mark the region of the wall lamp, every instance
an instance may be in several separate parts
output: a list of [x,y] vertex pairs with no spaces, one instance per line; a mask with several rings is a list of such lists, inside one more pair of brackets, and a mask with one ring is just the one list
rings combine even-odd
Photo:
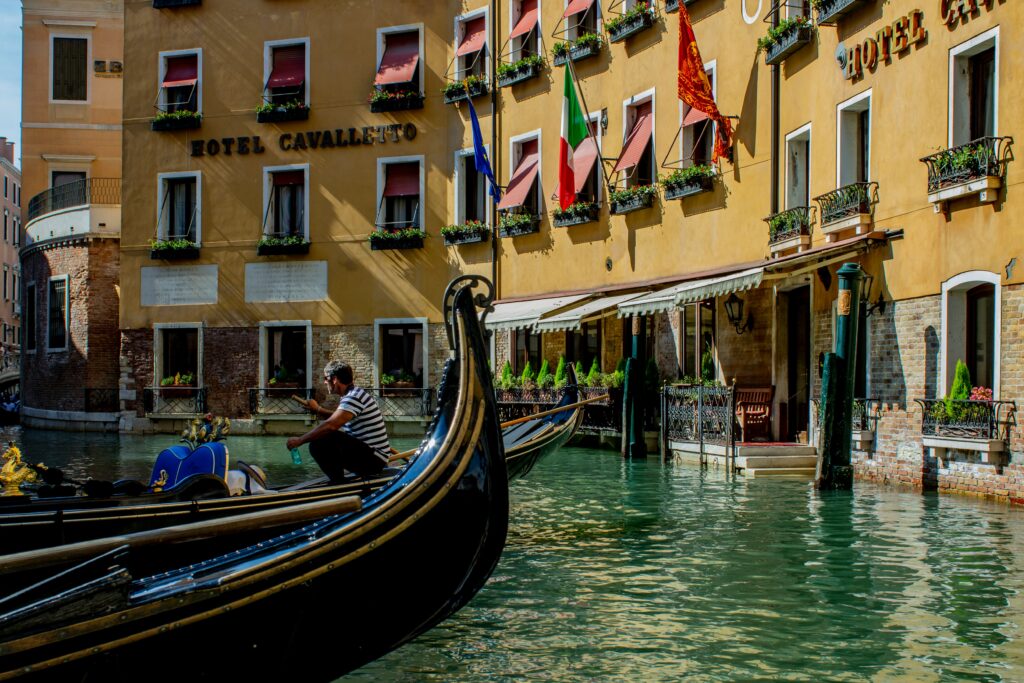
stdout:
[[602,133],[606,133],[609,125],[608,112],[607,108],[602,108],[600,115],[600,124],[602,129]]
[[741,335],[745,331],[752,330],[753,326],[752,315],[748,314],[744,320],[744,310],[745,302],[733,292],[724,302],[728,322],[734,326],[737,335]]
[[881,291],[879,291],[878,297],[874,304],[870,303],[870,296],[874,279],[874,275],[865,274],[862,285],[861,298],[861,305],[864,312],[864,317],[869,317],[876,311],[883,315],[887,304]]

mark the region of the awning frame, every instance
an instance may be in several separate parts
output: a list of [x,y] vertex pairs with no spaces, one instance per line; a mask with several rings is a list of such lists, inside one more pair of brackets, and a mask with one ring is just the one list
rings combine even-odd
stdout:
[[[189,104],[192,100],[193,96],[197,97],[195,109],[189,109],[196,112],[202,111],[198,88],[201,66],[198,52],[177,55],[164,56],[164,75],[161,79],[154,101],[153,107],[158,111],[168,113],[181,110],[185,108],[176,105]],[[171,102],[166,100],[166,96],[170,87],[182,87],[165,85],[167,76],[166,72],[167,60],[178,58],[192,56],[196,58],[196,77],[192,81],[188,97],[182,101]]]
[[[420,83],[422,79],[422,61],[423,42],[421,32],[417,29],[406,31],[396,31],[380,35],[378,47],[380,54],[378,58],[377,70],[374,79],[374,87],[381,89],[402,89],[402,86],[408,86],[419,92],[421,91]],[[408,81],[398,81],[378,84],[377,79],[381,77],[381,72],[384,67],[390,49],[397,49],[393,44],[389,49],[388,38],[409,35],[413,36],[416,53],[413,63],[411,77]]]

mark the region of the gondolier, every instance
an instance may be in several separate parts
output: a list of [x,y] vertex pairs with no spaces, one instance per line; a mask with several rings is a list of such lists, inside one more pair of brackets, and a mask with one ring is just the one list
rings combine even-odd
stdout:
[[306,407],[319,416],[328,415],[326,420],[305,434],[288,440],[287,447],[292,450],[308,442],[310,454],[331,481],[341,481],[346,470],[364,477],[380,472],[387,464],[391,449],[383,417],[374,397],[364,389],[354,385],[352,367],[339,361],[331,361],[324,369],[324,380],[330,392],[340,397],[339,406],[332,412],[323,408],[313,399],[306,401]]

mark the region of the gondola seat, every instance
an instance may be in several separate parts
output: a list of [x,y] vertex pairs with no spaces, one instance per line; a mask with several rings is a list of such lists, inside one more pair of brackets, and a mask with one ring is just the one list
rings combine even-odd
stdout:
[[203,443],[194,450],[185,445],[177,445],[166,449],[158,455],[150,479],[149,488],[155,492],[170,489],[192,476],[199,474],[210,474],[224,481],[228,470],[228,452],[226,444],[222,442]]

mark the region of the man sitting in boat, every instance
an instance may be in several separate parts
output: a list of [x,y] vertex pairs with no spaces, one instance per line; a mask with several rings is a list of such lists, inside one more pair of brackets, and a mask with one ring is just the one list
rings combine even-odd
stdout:
[[292,449],[306,443],[310,443],[309,452],[325,474],[333,481],[342,480],[346,469],[363,477],[378,474],[387,464],[391,449],[383,417],[375,398],[364,389],[354,385],[352,367],[339,361],[331,361],[324,369],[324,378],[330,393],[340,396],[340,403],[333,412],[322,407],[312,398],[305,403],[314,414],[328,418],[306,434],[287,440],[287,448]]

